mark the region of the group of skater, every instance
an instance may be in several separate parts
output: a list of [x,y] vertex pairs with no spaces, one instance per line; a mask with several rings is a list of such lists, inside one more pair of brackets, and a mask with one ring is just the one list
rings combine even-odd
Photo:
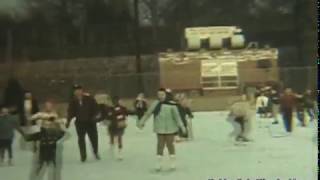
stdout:
[[[190,109],[190,101],[185,94],[175,94],[169,89],[160,88],[157,93],[157,99],[149,104],[143,93],[139,94],[135,100],[131,109],[126,106],[119,96],[111,96],[105,93],[93,95],[88,93],[81,85],[73,85],[72,90],[72,96],[68,104],[65,118],[58,113],[56,105],[53,99],[47,99],[43,104],[43,108],[39,107],[36,99],[30,91],[25,91],[17,81],[12,79],[5,90],[4,101],[0,108],[0,164],[5,165],[5,153],[8,152],[8,164],[13,165],[13,158],[12,145],[14,138],[14,130],[18,131],[21,135],[20,145],[22,149],[29,150],[34,153],[30,176],[30,180],[42,179],[48,166],[52,169],[50,176],[52,180],[61,180],[63,142],[71,136],[68,130],[72,125],[76,128],[77,139],[80,155],[80,160],[83,164],[87,161],[86,136],[89,137],[95,160],[100,160],[98,137],[98,130],[97,125],[101,124],[105,126],[109,135],[109,140],[111,156],[118,160],[123,160],[124,134],[128,125],[129,115],[135,116],[137,131],[143,129],[148,121],[153,115],[153,130],[156,135],[156,160],[155,171],[161,171],[166,167],[164,151],[167,147],[169,157],[168,168],[173,171],[176,167],[176,155],[175,142],[193,140],[192,119],[193,115]],[[282,115],[285,130],[290,133],[293,129],[293,114],[295,110],[302,126],[306,126],[305,114],[309,115],[312,122],[316,117],[316,112],[315,108],[316,100],[309,89],[303,94],[296,94],[288,87],[281,93],[273,87],[263,87],[254,96],[253,104],[251,99],[252,95],[244,94],[230,106],[228,120],[233,124],[235,129],[230,135],[235,136],[235,141],[242,142],[250,142],[251,123],[256,119],[256,114],[261,118],[274,118],[273,124],[279,124],[279,115]],[[234,131],[238,127],[239,131]]]
[[310,123],[315,121],[318,113],[317,106],[317,95],[308,88],[304,93],[296,93],[290,88],[285,88],[281,93],[277,88],[270,86],[263,86],[265,87],[257,88],[257,92],[250,94],[244,93],[239,100],[235,101],[231,106],[228,120],[234,125],[234,131],[229,135],[235,136],[235,140],[241,142],[248,142],[253,141],[249,134],[252,128],[252,124],[254,120],[258,121],[260,127],[261,122],[265,120],[269,120],[270,124],[277,125],[280,121],[280,116],[283,122],[286,135],[289,135],[293,132],[295,115],[302,127],[306,127],[308,118]]
[[157,141],[156,157],[157,161],[155,170],[159,171],[164,168],[164,151],[165,147],[168,149],[170,162],[169,169],[173,171],[176,167],[175,162],[175,142],[179,142],[192,139],[193,134],[190,126],[193,115],[190,109],[187,97],[183,94],[173,94],[170,89],[158,89],[157,98],[150,106],[143,93],[140,93],[134,102],[132,109],[127,108],[118,96],[110,96],[106,94],[98,95],[94,96],[86,92],[82,86],[76,84],[72,88],[72,95],[68,105],[66,118],[62,117],[57,111],[56,104],[53,99],[48,99],[43,102],[43,109],[39,107],[36,99],[30,91],[24,91],[17,80],[10,80],[4,94],[4,101],[0,108],[0,161],[1,165],[6,165],[5,153],[8,152],[8,164],[13,166],[13,156],[12,145],[15,135],[14,130],[16,130],[21,134],[20,145],[21,149],[33,151],[33,155],[32,166],[30,176],[32,180],[42,179],[47,168],[51,169],[49,177],[54,180],[61,180],[62,155],[63,143],[70,135],[68,128],[74,124],[77,133],[80,156],[80,162],[87,162],[86,139],[86,135],[88,135],[95,159],[100,160],[98,141],[98,130],[97,125],[101,124],[105,125],[109,135],[110,148],[112,156],[119,160],[123,159],[123,151],[124,145],[123,136],[128,125],[128,115],[135,115],[137,130],[142,130],[148,120],[153,115],[154,123],[154,132],[156,133]]

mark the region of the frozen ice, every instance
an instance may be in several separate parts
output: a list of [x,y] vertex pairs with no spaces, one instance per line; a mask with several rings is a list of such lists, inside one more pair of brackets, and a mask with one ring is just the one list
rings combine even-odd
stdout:
[[[158,173],[152,172],[157,162],[155,151],[156,147],[156,139],[155,135],[152,131],[152,120],[150,119],[143,131],[139,132],[135,126],[136,122],[135,117],[130,117],[129,124],[124,137],[124,142],[123,161],[118,161],[111,156],[109,146],[109,140],[106,129],[103,125],[99,125],[99,148],[102,161],[95,161],[92,153],[88,150],[88,162],[82,164],[80,160],[75,130],[73,125],[69,130],[72,136],[64,143],[63,152],[63,161],[62,180],[69,180],[175,180],[179,179],[184,180],[206,180],[210,179],[215,180],[223,179],[230,180],[236,180],[236,178],[251,179],[265,178],[267,180],[290,180],[313,180],[317,179],[317,130],[315,122],[310,124],[306,127],[300,127],[297,122],[293,134],[285,136],[279,136],[279,134],[284,134],[283,122],[277,125],[271,125],[272,119],[257,119],[255,125],[254,131],[251,136],[254,141],[241,146],[236,145],[229,135],[232,130],[232,125],[226,120],[227,112],[197,112],[193,121],[194,134],[195,138],[193,141],[185,142],[177,144],[177,170],[173,172],[166,171]],[[0,167],[0,180],[28,180],[32,162],[32,152],[19,150],[18,146],[19,136],[17,135],[14,146],[14,159],[15,165],[12,167]],[[87,148],[89,149],[89,141],[87,141]],[[257,127],[260,123],[261,128]]]

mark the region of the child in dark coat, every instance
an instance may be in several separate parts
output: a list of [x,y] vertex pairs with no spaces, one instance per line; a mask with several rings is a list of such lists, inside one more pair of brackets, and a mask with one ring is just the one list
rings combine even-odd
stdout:
[[117,140],[118,146],[117,160],[121,160],[123,159],[122,155],[123,143],[123,137],[125,130],[127,126],[127,117],[129,113],[126,107],[125,107],[121,105],[119,97],[117,97],[117,96],[113,98],[113,106],[108,113],[108,115],[111,120],[109,127],[110,142],[112,150],[114,148],[115,140]]
[[134,107],[136,115],[138,116],[138,120],[140,120],[144,115],[147,110],[148,106],[147,108],[147,101],[146,101],[143,93],[140,93],[136,99],[134,103]]
[[22,130],[19,125],[19,119],[17,115],[13,115],[9,114],[9,109],[5,107],[0,107],[0,164],[2,164],[4,163],[4,159],[5,151],[9,152],[8,153],[9,158],[8,159],[8,163],[9,165],[13,165],[13,160],[12,162],[13,157],[12,144],[14,137],[14,130],[18,130],[24,137],[24,133]]

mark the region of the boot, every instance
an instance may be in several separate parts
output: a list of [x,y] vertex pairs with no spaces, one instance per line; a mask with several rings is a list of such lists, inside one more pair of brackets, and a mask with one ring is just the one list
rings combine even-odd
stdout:
[[96,160],[101,160],[101,158],[99,154],[97,152],[95,155]]
[[122,159],[123,161],[123,156],[122,149],[119,149],[117,155],[117,159],[121,161]]
[[157,163],[155,169],[157,171],[161,171],[163,168],[163,156],[162,155],[158,155],[157,158]]
[[169,166],[170,170],[175,170],[176,168],[176,159],[175,155],[170,155],[169,159],[170,163]]

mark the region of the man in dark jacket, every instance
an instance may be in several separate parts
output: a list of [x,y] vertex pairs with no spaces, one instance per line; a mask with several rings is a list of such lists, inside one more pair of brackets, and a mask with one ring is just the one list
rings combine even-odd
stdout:
[[91,96],[85,93],[84,92],[82,87],[77,84],[74,88],[74,96],[71,100],[69,104],[68,111],[68,118],[67,127],[69,127],[71,120],[75,117],[75,124],[78,137],[78,142],[80,151],[81,161],[85,162],[87,157],[86,150],[85,136],[88,134],[93,150],[96,159],[99,160],[100,158],[98,151],[98,136],[97,127],[96,123],[97,123],[96,117],[98,113],[98,106],[96,100]]
[[280,101],[280,107],[283,118],[284,123],[286,131],[290,133],[292,132],[293,124],[293,116],[292,118],[293,111],[296,106],[297,96],[293,93],[291,88],[286,88],[284,94],[281,96]]

